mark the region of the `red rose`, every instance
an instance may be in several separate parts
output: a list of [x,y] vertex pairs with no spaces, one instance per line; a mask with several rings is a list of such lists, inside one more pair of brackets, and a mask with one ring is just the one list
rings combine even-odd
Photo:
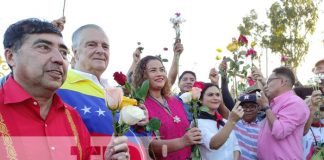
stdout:
[[247,57],[251,55],[253,58],[255,56],[257,52],[253,49],[251,48],[252,49],[248,49],[246,54],[246,58]]
[[115,72],[113,75],[114,79],[118,84],[123,86],[124,85],[125,85],[127,79],[126,75],[125,75],[121,72]]
[[282,55],[281,60],[281,62],[285,62],[289,60],[289,57]]
[[249,86],[254,86],[255,85],[255,81],[253,80],[251,76],[248,77],[248,82]]
[[240,35],[238,39],[238,42],[242,45],[247,45],[248,44],[248,40],[247,39],[244,35]]
[[204,83],[199,81],[195,81],[194,85],[193,86],[193,87],[197,87],[203,90],[204,88]]

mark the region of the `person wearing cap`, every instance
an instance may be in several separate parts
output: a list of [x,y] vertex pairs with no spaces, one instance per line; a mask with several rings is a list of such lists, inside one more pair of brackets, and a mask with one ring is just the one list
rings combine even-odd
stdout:
[[264,122],[264,119],[257,118],[258,113],[260,109],[259,105],[257,103],[257,97],[255,93],[246,93],[248,94],[244,94],[239,97],[240,104],[244,110],[244,114],[241,120],[238,121],[234,129],[234,132],[238,141],[241,151],[241,155],[240,159],[244,159],[255,160],[257,159],[257,143],[258,137],[261,127]]
[[295,77],[293,71],[286,67],[280,67],[273,70],[272,74],[269,77],[264,88],[264,92],[261,92],[261,96],[256,100],[260,106],[261,110],[265,111],[266,115],[265,123],[262,127],[258,139],[258,148],[257,155],[258,159],[268,160],[279,159],[303,159],[303,152],[302,139],[305,125],[310,113],[306,103],[299,97],[295,94],[292,88],[295,83]]

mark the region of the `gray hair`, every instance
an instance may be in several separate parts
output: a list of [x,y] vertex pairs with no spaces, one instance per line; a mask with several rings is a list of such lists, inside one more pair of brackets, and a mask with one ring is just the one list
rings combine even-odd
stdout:
[[80,42],[80,37],[83,30],[90,28],[98,29],[103,31],[103,30],[100,26],[93,24],[86,24],[88,25],[84,25],[80,27],[73,33],[72,38],[72,48],[77,48],[79,46]]

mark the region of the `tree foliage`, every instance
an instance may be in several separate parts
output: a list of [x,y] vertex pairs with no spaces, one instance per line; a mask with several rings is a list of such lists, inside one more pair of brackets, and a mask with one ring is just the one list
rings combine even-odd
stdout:
[[321,1],[317,0],[281,0],[281,1],[273,3],[268,12],[267,15],[270,21],[270,34],[262,38],[262,44],[267,47],[271,49],[273,53],[279,54],[282,56],[290,57],[285,63],[286,66],[290,66],[295,72],[298,66],[308,53],[309,45],[308,37],[314,33],[316,24],[318,20],[318,6]]
[[[238,29],[241,35],[249,36],[253,37],[254,41],[256,41],[257,42],[262,40],[262,38],[266,31],[268,27],[268,26],[264,24],[260,24],[257,22],[258,16],[254,9],[250,11],[249,15],[246,16],[242,18],[242,22],[239,26]],[[261,44],[260,42],[259,44]]]

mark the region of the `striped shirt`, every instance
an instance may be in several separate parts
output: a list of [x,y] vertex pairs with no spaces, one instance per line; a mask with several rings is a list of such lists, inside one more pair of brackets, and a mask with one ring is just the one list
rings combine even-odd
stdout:
[[255,122],[249,123],[248,123],[243,120],[241,120],[237,122],[235,127],[234,130],[235,135],[238,141],[239,146],[241,150],[241,154],[240,159],[243,160],[256,160],[257,158],[257,143],[258,137],[260,130],[262,123],[263,125],[264,120],[260,121],[256,120]]

